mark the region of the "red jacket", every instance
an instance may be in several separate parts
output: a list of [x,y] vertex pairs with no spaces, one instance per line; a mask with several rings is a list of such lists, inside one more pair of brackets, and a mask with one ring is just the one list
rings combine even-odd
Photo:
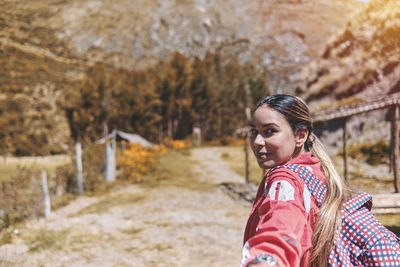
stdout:
[[[246,266],[251,262],[265,261],[275,262],[282,266],[308,266],[311,249],[312,228],[318,211],[325,198],[326,192],[325,180],[320,169],[319,160],[306,153],[282,166],[275,167],[269,172],[260,185],[257,195],[245,232],[242,266]],[[329,255],[328,266],[400,266],[400,238],[384,227],[370,212],[372,205],[371,196],[365,193],[360,193],[345,203],[342,208],[342,225],[336,233],[334,242]]]
[[[275,259],[280,266],[308,266],[312,243],[313,227],[320,204],[313,195],[319,194],[324,196],[325,192],[321,189],[324,185],[326,179],[321,170],[320,160],[309,153],[304,153],[284,164],[294,164],[303,167],[317,178],[312,181],[307,181],[308,185],[302,180],[296,172],[287,168],[279,168],[269,171],[260,184],[247,224],[244,235],[244,241],[242,266],[246,266],[251,262],[258,258],[270,255]],[[307,188],[312,188],[312,192]]]

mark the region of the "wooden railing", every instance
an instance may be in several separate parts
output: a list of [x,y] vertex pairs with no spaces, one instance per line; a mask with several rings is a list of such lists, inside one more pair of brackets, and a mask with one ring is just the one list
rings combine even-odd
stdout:
[[360,103],[356,103],[333,108],[326,109],[313,112],[313,122],[327,121],[335,119],[344,118],[376,110],[383,109],[396,105],[400,105],[400,93],[392,95],[374,98]]
[[356,103],[328,109],[317,111],[313,113],[313,122],[323,122],[338,119],[343,119],[343,147],[344,169],[344,178],[347,179],[347,151],[346,147],[347,143],[347,131],[346,126],[348,118],[352,116],[357,115],[376,110],[391,108],[392,109],[391,116],[391,167],[393,170],[395,193],[399,193],[400,189],[399,168],[399,160],[398,162],[399,154],[399,121],[400,93],[384,96],[383,96],[368,100],[360,103]]

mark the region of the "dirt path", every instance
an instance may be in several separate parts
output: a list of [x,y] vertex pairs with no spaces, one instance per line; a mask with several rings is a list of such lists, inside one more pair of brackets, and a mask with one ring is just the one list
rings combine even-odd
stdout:
[[193,149],[191,159],[198,162],[194,170],[202,180],[214,184],[216,189],[211,192],[202,192],[174,187],[167,187],[148,189],[133,185],[104,197],[80,197],[65,207],[56,211],[50,218],[34,220],[24,226],[14,235],[12,244],[0,246],[0,266],[160,266],[238,266],[240,262],[242,236],[250,205],[244,201],[234,200],[221,190],[219,184],[224,183],[243,183],[243,178],[233,173],[227,164],[220,159],[220,153],[217,148]]

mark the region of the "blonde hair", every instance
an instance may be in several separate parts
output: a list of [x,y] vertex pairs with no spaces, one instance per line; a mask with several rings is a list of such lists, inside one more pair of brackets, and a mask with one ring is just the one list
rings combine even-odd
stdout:
[[313,247],[310,259],[310,266],[318,267],[327,265],[328,257],[334,241],[335,235],[341,224],[341,209],[342,205],[349,197],[351,193],[349,188],[337,171],[332,161],[323,145],[317,137],[312,132],[311,137],[314,138],[312,147],[308,149],[314,155],[320,159],[323,173],[326,177],[327,195],[318,213],[318,216],[314,228],[312,241]]
[[310,266],[326,266],[328,261],[329,254],[334,241],[335,235],[341,224],[341,210],[342,204],[350,197],[350,189],[342,178],[338,173],[333,163],[324,146],[313,132],[313,128],[311,116],[308,107],[303,100],[295,96],[287,95],[273,95],[267,97],[261,101],[257,108],[263,105],[265,105],[283,114],[295,133],[300,130],[306,128],[308,131],[308,137],[304,145],[305,150],[311,152],[315,156],[319,158],[321,162],[322,170],[326,178],[327,194],[325,199],[317,215],[316,223],[313,227],[312,250],[310,258]]

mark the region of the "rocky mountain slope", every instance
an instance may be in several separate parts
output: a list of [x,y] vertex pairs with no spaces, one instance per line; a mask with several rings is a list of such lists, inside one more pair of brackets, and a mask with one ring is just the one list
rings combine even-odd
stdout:
[[[369,3],[367,8],[354,17],[339,34],[332,36],[321,54],[320,58],[308,64],[302,71],[300,82],[296,90],[310,105],[312,110],[317,113],[318,111],[363,101],[368,101],[388,95],[399,93],[400,87],[400,2],[395,0],[374,0]],[[387,109],[350,117],[347,122],[347,128],[350,147],[355,155],[368,146],[375,147],[376,151],[381,150],[389,150],[390,130],[390,117]],[[332,153],[336,153],[342,146],[342,123],[339,119],[322,125],[321,134],[326,144],[332,149]],[[389,161],[387,153],[385,153],[385,161]]]
[[120,0],[116,1],[83,1],[71,0],[67,1],[43,0],[33,2],[22,0],[7,0],[1,2],[2,18],[1,36],[4,43],[10,40],[26,46],[32,46],[44,49],[49,53],[68,58],[78,58],[88,62],[102,61],[117,67],[132,69],[139,69],[155,63],[161,58],[165,58],[176,51],[186,55],[203,57],[208,50],[222,51],[226,56],[235,55],[240,58],[241,62],[252,61],[269,70],[271,83],[278,84],[277,89],[285,90],[278,86],[289,85],[291,81],[296,80],[297,73],[303,65],[316,57],[325,44],[328,36],[344,26],[347,19],[365,5],[353,0],[318,1],[314,0],[292,1],[262,1],[258,2],[237,0],[221,1],[193,0],[167,1],[163,0],[137,1]]
[[220,53],[225,60],[235,56],[242,63],[250,62],[266,75],[267,81],[274,92],[292,92],[302,67],[319,55],[329,36],[343,27],[348,19],[366,5],[352,0],[252,1],[232,0],[224,1],[190,0],[112,1],[84,0],[40,0],[36,1],[16,0],[5,0],[0,2],[0,58],[2,65],[0,72],[0,128],[7,129],[0,133],[0,139],[7,144],[1,153],[26,154],[30,152],[30,141],[44,142],[42,154],[58,153],[67,147],[70,134],[67,121],[59,103],[65,102],[65,91],[75,90],[85,77],[85,69],[95,62],[103,62],[112,68],[139,70],[155,64],[161,59],[167,59],[175,50],[189,57],[203,57],[208,51]]
[[260,67],[268,70],[268,82],[277,90],[289,92],[293,88],[293,84],[301,67],[313,59],[325,45],[328,36],[344,26],[348,18],[364,5],[352,0],[320,1],[313,0],[299,1],[253,1],[231,0],[226,1],[188,0],[164,1],[166,0],[138,1],[118,0],[120,1],[68,1],[54,9],[55,13],[49,21],[59,38],[68,42],[70,47],[89,61],[100,60],[119,67],[139,69],[155,63],[161,58],[166,58],[175,51],[190,56],[204,57],[207,51],[218,51],[227,57],[237,56],[242,63],[251,62]]
[[297,93],[302,93],[305,98],[311,102],[325,104],[335,102],[350,102],[355,99],[364,100],[395,93],[400,92],[400,2],[395,0],[372,0],[367,9],[350,21],[340,34],[333,36],[325,48],[321,58],[310,63],[303,71],[300,85],[297,89]]

